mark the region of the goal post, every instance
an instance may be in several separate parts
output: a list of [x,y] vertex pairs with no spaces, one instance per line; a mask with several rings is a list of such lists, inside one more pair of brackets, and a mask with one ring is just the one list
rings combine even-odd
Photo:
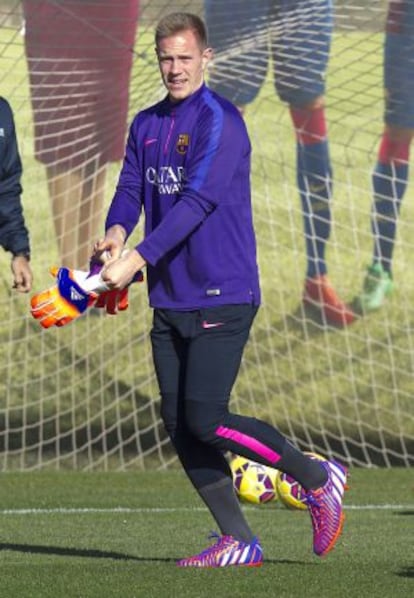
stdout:
[[[306,265],[302,209],[297,187],[295,137],[288,110],[275,91],[271,62],[267,64],[260,92],[243,112],[252,142],[252,191],[263,299],[246,351],[231,402],[233,410],[263,418],[278,427],[303,449],[338,458],[356,466],[411,466],[414,461],[414,340],[414,272],[412,265],[414,230],[413,182],[409,180],[399,219],[393,266],[395,289],[382,309],[362,317],[345,329],[334,329],[302,305],[302,297]],[[154,51],[154,27],[160,16],[177,9],[205,15],[202,0],[128,0],[129,18],[106,11],[115,2],[103,1],[91,24],[85,15],[78,15],[74,1],[45,3],[53,6],[50,28],[60,52],[65,43],[57,44],[56,37],[63,9],[67,17],[80,19],[79,32],[90,26],[94,61],[80,60],[79,45],[65,59],[54,54],[55,48],[47,47],[41,62],[38,38],[31,55],[23,2],[7,0],[0,5],[0,90],[13,109],[24,171],[22,203],[31,241],[35,292],[54,283],[47,270],[61,261],[59,217],[80,243],[75,211],[80,209],[80,200],[95,202],[94,223],[90,214],[83,218],[90,229],[100,230],[116,184],[127,126],[136,112],[164,97]],[[130,309],[113,318],[92,310],[67,328],[43,330],[30,316],[28,297],[11,292],[10,255],[1,250],[0,399],[0,466],[2,470],[71,469],[91,470],[165,468],[175,466],[176,458],[161,424],[159,409],[159,395],[152,363],[149,336],[151,316],[144,285],[135,285],[130,292]],[[360,291],[373,248],[371,228],[372,175],[383,125],[383,47],[387,2],[380,0],[335,1],[332,39],[326,76],[326,111],[333,176],[332,227],[327,249],[329,276],[342,298],[351,301]],[[250,80],[236,58],[261,42],[267,55],[267,23],[259,23],[253,36],[242,32],[237,43],[215,54],[207,79],[223,64],[233,65],[234,85]],[[109,96],[113,87],[117,89],[116,116],[94,96],[103,84]],[[116,148],[105,157],[92,125],[98,116],[105,130],[104,145]],[[38,151],[49,147],[52,135],[60,135],[59,152],[47,162]],[[102,55],[118,57],[111,77],[102,80]],[[237,14],[233,2],[220,2],[223,19],[232,9],[236,28]],[[34,64],[41,75],[52,69],[57,78],[33,80]],[[122,72],[124,97],[115,84],[117,72]],[[141,226],[130,242],[140,239]]]

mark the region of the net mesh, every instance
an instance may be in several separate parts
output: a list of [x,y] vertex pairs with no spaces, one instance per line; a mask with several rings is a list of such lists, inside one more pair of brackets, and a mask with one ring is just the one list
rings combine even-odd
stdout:
[[[239,60],[243,53],[256,57],[254,76],[263,78],[259,93],[244,111],[253,147],[252,184],[263,298],[232,399],[232,409],[271,421],[303,449],[341,458],[357,465],[412,465],[414,456],[414,418],[411,398],[414,385],[413,306],[414,277],[410,261],[414,238],[412,186],[409,182],[398,226],[393,269],[396,289],[384,308],[339,331],[330,327],[304,307],[301,300],[306,266],[301,204],[297,188],[295,136],[287,108],[275,93],[269,49],[269,21],[252,15],[254,27],[236,29],[236,18],[248,3],[210,2],[216,40],[227,14],[235,15],[235,40],[216,53],[209,75],[213,80],[225,64],[228,79],[236,88],[252,83],[251,69]],[[31,237],[35,292],[53,284],[47,268],[63,261],[80,268],[101,228],[118,176],[127,126],[136,112],[164,97],[153,50],[154,25],[162,15],[177,9],[205,15],[202,1],[126,1],[114,13],[111,2],[21,2],[3,0],[0,7],[0,91],[13,107],[23,165],[23,209]],[[112,318],[92,311],[67,328],[42,330],[29,314],[28,298],[11,292],[10,254],[1,252],[2,309],[0,384],[0,457],[2,470],[53,468],[99,469],[166,468],[176,461],[159,418],[159,399],[148,336],[152,318],[143,284],[130,289],[130,310]],[[349,300],[359,293],[373,251],[370,218],[372,198],[371,177],[383,124],[382,56],[386,3],[381,0],[336,2],[327,77],[326,103],[333,174],[332,230],[327,250],[329,276],[342,298]],[[47,31],[39,29],[40,4],[51,10]],[[79,4],[96,6],[93,20],[78,12]],[[68,19],[77,19],[78,26],[67,32]],[[312,64],[302,70],[305,81]],[[141,237],[140,227],[130,242]]]

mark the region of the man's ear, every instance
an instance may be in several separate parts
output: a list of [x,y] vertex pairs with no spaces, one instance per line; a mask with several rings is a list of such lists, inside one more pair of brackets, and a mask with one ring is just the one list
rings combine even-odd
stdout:
[[213,52],[212,48],[207,48],[203,51],[202,58],[202,67],[204,71],[205,69],[212,58],[213,56]]

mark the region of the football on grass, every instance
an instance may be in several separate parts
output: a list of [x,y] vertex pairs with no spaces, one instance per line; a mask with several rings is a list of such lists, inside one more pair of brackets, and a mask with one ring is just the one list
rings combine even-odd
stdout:
[[[276,484],[277,493],[281,503],[287,508],[295,510],[307,510],[306,499],[306,493],[301,485],[291,476],[285,473],[279,471],[277,475]],[[316,453],[308,452],[304,453],[314,459],[326,461],[326,458]]]
[[233,483],[236,493],[241,501],[256,504],[261,504],[268,503],[277,499],[276,484],[277,470],[255,462],[240,456],[235,456],[229,461],[233,476]]

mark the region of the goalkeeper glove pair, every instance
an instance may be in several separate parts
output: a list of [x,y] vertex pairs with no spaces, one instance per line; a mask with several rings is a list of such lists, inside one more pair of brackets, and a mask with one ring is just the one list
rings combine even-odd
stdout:
[[[56,285],[31,297],[31,313],[44,329],[54,326],[62,327],[70,323],[91,307],[104,308],[110,315],[128,309],[128,287],[121,290],[114,289],[110,290],[100,275],[102,264],[92,264],[90,272],[65,268],[51,268],[51,274],[56,277]],[[138,271],[131,282],[143,282],[143,273]]]

